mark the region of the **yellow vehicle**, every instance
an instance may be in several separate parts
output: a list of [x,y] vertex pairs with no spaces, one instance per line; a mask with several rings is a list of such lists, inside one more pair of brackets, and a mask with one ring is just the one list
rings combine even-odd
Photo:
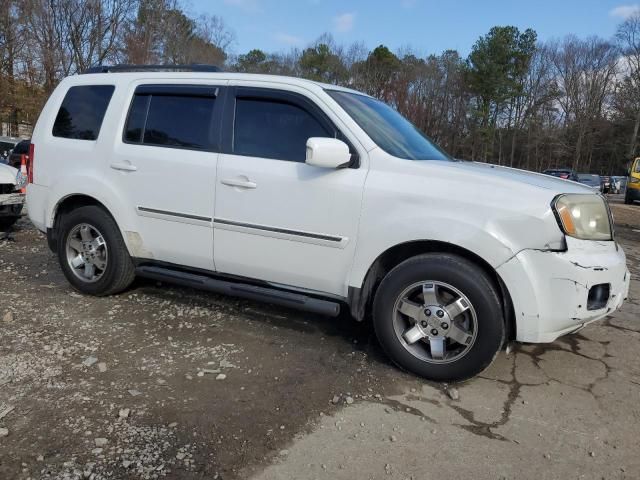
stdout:
[[625,197],[625,204],[631,204],[635,201],[640,201],[640,157],[637,157],[632,163],[629,171],[626,190]]

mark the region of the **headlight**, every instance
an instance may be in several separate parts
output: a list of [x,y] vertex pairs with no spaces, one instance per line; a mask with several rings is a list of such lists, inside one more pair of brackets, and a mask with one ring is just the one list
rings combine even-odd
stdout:
[[640,183],[640,179],[639,178],[631,177],[630,176],[629,183]]
[[28,182],[28,179],[26,175],[25,175],[20,171],[18,171],[16,175],[16,190],[19,190],[25,188]]
[[554,210],[560,226],[564,233],[575,238],[587,240],[612,240],[612,236],[611,219],[608,207],[604,198],[599,195],[589,194],[567,194],[556,197],[552,204]]

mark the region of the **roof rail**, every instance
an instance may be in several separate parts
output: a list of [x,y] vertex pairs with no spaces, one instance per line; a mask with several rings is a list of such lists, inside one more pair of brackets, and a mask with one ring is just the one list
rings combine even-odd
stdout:
[[178,65],[146,65],[124,64],[120,64],[118,65],[101,65],[89,68],[83,71],[82,74],[109,73],[135,72],[150,71],[174,71],[197,72],[220,72],[223,70],[217,66],[202,64]]

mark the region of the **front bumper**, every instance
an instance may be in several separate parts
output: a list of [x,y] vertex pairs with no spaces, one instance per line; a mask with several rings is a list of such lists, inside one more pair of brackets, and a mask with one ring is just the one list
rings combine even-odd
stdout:
[[[621,307],[629,292],[630,274],[626,266],[626,257],[621,247],[614,242],[585,241],[567,237],[567,252],[558,252],[539,250],[523,250],[497,269],[512,298],[516,320],[516,340],[524,342],[541,343],[552,342],[560,336],[578,330],[587,324],[605,317]],[[588,300],[590,288],[603,284],[609,285],[609,295],[601,309],[588,309]]]
[[25,194],[19,193],[12,193],[8,194],[0,194],[0,206],[17,205],[24,204],[25,198]]
[[17,206],[23,205],[25,201],[25,195],[21,193],[12,193],[8,194],[0,194],[0,216],[15,215],[15,213]]

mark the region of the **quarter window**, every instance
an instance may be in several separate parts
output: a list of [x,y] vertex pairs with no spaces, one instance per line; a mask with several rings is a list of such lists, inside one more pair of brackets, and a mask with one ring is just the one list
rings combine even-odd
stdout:
[[212,133],[211,128],[215,97],[208,96],[137,94],[134,98],[129,113],[124,134],[124,140],[131,143],[141,143],[147,145],[203,150],[211,148],[212,142]]
[[97,140],[104,117],[115,87],[108,85],[94,85],[92,86],[76,86],[69,89],[63,101],[55,120],[52,133],[57,137],[86,140]]
[[332,137],[329,131],[313,116],[303,108],[288,102],[259,98],[237,98],[236,103],[233,150],[234,154],[300,162],[304,162],[306,157],[306,141],[312,137]]

